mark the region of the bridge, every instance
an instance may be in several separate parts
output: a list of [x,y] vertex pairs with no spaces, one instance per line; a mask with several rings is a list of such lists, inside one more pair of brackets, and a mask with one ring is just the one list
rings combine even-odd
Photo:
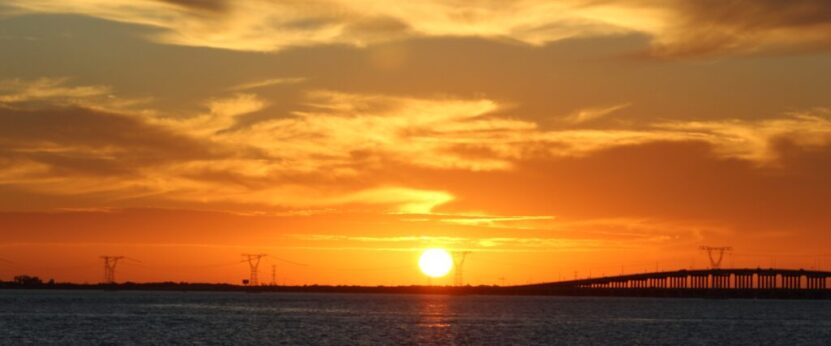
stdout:
[[545,286],[558,287],[587,288],[645,288],[668,289],[791,289],[824,290],[829,288],[828,284],[831,272],[806,270],[772,269],[719,269],[697,270],[684,270],[624,275],[583,279],[540,284]]
[[743,269],[722,269],[682,270],[610,276],[508,287],[508,293],[525,294],[627,296],[720,297],[776,298],[816,298],[831,299],[831,272],[826,271],[764,268],[745,268]]

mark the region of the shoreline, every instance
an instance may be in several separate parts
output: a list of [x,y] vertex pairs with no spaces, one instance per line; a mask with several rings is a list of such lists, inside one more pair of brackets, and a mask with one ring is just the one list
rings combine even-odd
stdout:
[[601,288],[555,287],[543,285],[517,286],[424,286],[417,285],[407,286],[344,286],[321,285],[287,286],[258,286],[254,287],[226,284],[161,282],[153,283],[88,284],[64,283],[46,283],[34,285],[23,285],[13,282],[0,282],[0,290],[32,290],[137,291],[223,292],[272,293],[335,293],[358,294],[408,294],[441,295],[542,296],[603,297],[637,297],[682,298],[737,299],[782,299],[827,300],[831,299],[831,290],[755,289],[680,289],[655,288]]

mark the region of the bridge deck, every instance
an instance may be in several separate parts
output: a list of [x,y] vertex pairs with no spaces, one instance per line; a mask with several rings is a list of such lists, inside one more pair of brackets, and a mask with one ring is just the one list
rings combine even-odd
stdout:
[[684,289],[735,289],[739,290],[756,289],[822,290],[828,289],[831,272],[826,271],[783,269],[744,268],[737,269],[683,270],[623,275],[582,279],[520,286],[530,288],[625,288]]

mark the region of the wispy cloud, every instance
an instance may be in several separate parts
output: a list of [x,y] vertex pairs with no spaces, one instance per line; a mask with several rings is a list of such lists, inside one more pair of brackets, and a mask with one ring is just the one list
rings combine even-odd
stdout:
[[627,31],[620,26],[590,17],[583,5],[584,1],[525,1],[513,3],[454,2],[434,1],[402,2],[392,5],[384,0],[279,2],[256,0],[226,2],[220,1],[110,1],[90,0],[76,1],[71,4],[52,0],[12,0],[10,4],[19,10],[38,13],[76,13],[118,21],[141,24],[166,30],[154,38],[165,43],[241,50],[272,51],[289,47],[331,44],[349,44],[359,46],[409,37],[450,36],[467,36],[514,40],[535,45],[577,36],[611,34]]
[[274,51],[292,47],[337,44],[348,44],[358,46],[416,37],[478,37],[519,42],[537,46],[567,38],[635,33],[652,36],[651,54],[663,57],[688,57],[754,53],[762,51],[788,51],[831,48],[831,39],[827,34],[831,25],[831,8],[825,0],[803,0],[784,2],[773,0],[748,1],[650,0],[625,1],[621,0],[569,0],[553,1],[531,0],[512,2],[426,1],[391,3],[377,0],[349,1],[342,0],[290,2],[276,2],[265,0],[227,1],[197,1],[163,0],[126,1],[78,0],[71,2],[52,0],[8,0],[15,13],[74,13],[123,22],[140,24],[162,29],[153,39],[164,43],[241,50]]
[[299,77],[292,78],[275,78],[258,81],[247,83],[242,84],[229,88],[230,91],[246,91],[263,88],[276,85],[295,84],[305,81],[305,78]]
[[579,124],[588,122],[602,118],[619,110],[629,107],[632,103],[622,103],[617,105],[595,108],[588,108],[577,110],[563,119],[566,122],[572,124]]
[[12,79],[0,80],[0,105],[14,105],[19,108],[28,105],[36,107],[41,106],[76,106],[108,112],[121,112],[136,111],[143,108],[150,99],[134,99],[118,97],[113,94],[111,87],[100,85],[70,85],[70,78],[40,78],[32,80]]
[[[761,120],[668,121],[624,129],[582,123],[580,129],[547,129],[518,116],[496,115],[511,112],[502,102],[485,98],[466,99],[444,96],[429,98],[319,91],[309,92],[306,105],[286,116],[275,116],[254,123],[240,124],[240,118],[256,112],[268,114],[270,104],[257,94],[239,92],[206,101],[202,111],[190,116],[170,116],[130,106],[120,112],[117,105],[109,105],[104,113],[99,105],[93,106],[100,97],[119,99],[110,88],[101,86],[68,86],[63,80],[45,79],[26,82],[19,80],[1,82],[0,106],[5,107],[0,119],[0,144],[7,155],[0,163],[0,181],[28,190],[51,194],[78,195],[97,194],[111,203],[147,199],[168,201],[250,205],[300,209],[346,206],[366,206],[396,213],[427,214],[458,197],[450,190],[411,186],[402,179],[383,179],[384,170],[391,166],[453,171],[511,171],[517,163],[529,160],[585,157],[604,150],[662,142],[696,142],[710,144],[716,157],[749,161],[763,166],[777,162],[777,142],[786,141],[802,148],[822,147],[831,144],[831,121],[827,109],[817,109]],[[478,217],[444,217],[444,223],[502,227],[509,222],[534,222],[538,220],[486,216]],[[593,112],[607,114],[626,105],[618,105]],[[72,123],[71,131],[61,124]]]
[[793,113],[784,118],[767,119],[754,121],[738,120],[675,122],[656,125],[657,127],[677,131],[682,131],[701,140],[712,144],[719,155],[762,163],[770,163],[775,161],[778,157],[776,145],[780,141],[787,141],[802,147],[822,147],[831,143],[831,112],[827,109],[816,109],[809,112]]
[[0,81],[0,91],[4,92],[0,98],[0,102],[5,103],[19,103],[39,101],[60,102],[73,102],[84,101],[91,98],[96,98],[110,95],[111,89],[105,86],[66,86],[67,78],[42,78],[34,80],[24,80],[16,79]]
[[[479,252],[546,252],[566,250],[571,251],[584,251],[595,250],[609,246],[620,246],[595,239],[542,238],[536,237],[459,237],[437,236],[388,236],[384,237],[372,236],[358,236],[323,234],[295,234],[288,237],[308,242],[321,243],[314,248],[343,248],[368,250],[382,248],[384,243],[397,244],[397,246],[386,245],[389,250],[416,250],[434,246],[446,247],[453,250],[473,250]],[[370,243],[362,247],[362,243]]]
[[206,103],[207,112],[193,116],[185,117],[145,117],[146,121],[168,128],[173,131],[191,136],[207,138],[217,134],[217,132],[233,127],[240,116],[260,111],[266,107],[267,103],[259,97],[253,94],[237,93],[230,97],[212,100]]

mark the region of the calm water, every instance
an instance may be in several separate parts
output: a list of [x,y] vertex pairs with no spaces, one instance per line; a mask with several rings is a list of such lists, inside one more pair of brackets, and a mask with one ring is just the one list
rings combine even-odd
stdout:
[[674,299],[463,296],[309,294],[266,293],[126,292],[72,291],[24,291],[0,290],[0,342],[4,344],[99,344],[104,343],[127,344],[389,344],[774,344],[831,344],[831,301],[723,300]]

